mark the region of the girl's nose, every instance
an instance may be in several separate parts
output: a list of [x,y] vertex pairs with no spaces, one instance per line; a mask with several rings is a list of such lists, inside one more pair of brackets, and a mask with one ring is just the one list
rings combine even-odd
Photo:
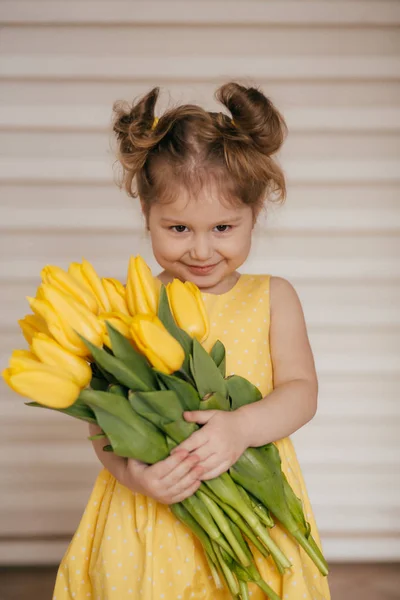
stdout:
[[190,251],[190,255],[193,260],[203,261],[203,262],[211,258],[212,254],[211,244],[210,244],[207,236],[196,236],[192,247]]

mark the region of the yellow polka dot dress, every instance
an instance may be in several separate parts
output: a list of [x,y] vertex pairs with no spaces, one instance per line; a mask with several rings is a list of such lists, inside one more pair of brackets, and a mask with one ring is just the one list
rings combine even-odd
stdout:
[[[195,537],[174,516],[168,507],[140,494],[135,494],[117,482],[109,472],[103,470],[98,477],[80,524],[60,565],[56,581],[53,600],[130,600],[227,600],[231,597],[227,591],[216,589],[201,548]],[[231,290],[221,295],[204,293],[203,297],[210,320],[210,334],[204,346],[209,350],[218,338],[225,344],[227,351],[227,374],[236,373],[252,381],[265,396],[274,389],[269,344],[269,276],[242,275]],[[270,533],[293,565],[282,577],[271,561],[254,552],[259,570],[267,583],[285,600],[330,600],[328,583],[302,549],[280,526],[276,525]],[[291,441],[287,438],[277,442],[282,462],[282,468],[295,493],[301,500],[315,540],[320,543],[318,533],[302,475]],[[266,597],[254,584],[250,584],[251,600],[260,600]]]

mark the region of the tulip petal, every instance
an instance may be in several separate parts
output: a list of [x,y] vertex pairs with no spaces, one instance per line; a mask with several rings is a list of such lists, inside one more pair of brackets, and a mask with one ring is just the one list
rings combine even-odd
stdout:
[[181,368],[183,362],[185,357],[183,349],[176,339],[170,335],[158,317],[146,315],[136,315],[132,320],[131,332],[132,338],[141,352],[146,356],[153,366],[164,373],[169,374],[174,372]]
[[42,269],[41,275],[43,282],[53,285],[62,291],[70,295],[75,299],[85,305],[89,310],[95,314],[99,313],[99,305],[94,294],[89,291],[87,287],[83,286],[82,283],[61,268],[57,266],[48,265]]
[[89,285],[96,297],[100,305],[101,312],[111,312],[111,306],[107,295],[100,278],[92,265],[88,260],[82,259],[82,272],[87,281]]
[[76,382],[82,388],[88,385],[92,376],[92,372],[90,367],[86,361],[65,349],[54,340],[43,334],[37,334],[33,339],[32,344],[32,348],[36,355],[42,362],[48,365],[61,368],[69,373]]
[[74,403],[78,397],[80,392],[80,387],[73,381],[69,378],[65,378],[61,376],[56,372],[36,370],[14,373],[12,369],[6,369],[3,373],[3,377],[7,384],[15,391],[20,394],[29,398],[34,401],[46,406],[53,408],[66,408]]
[[48,329],[45,321],[42,317],[32,314],[27,314],[23,319],[17,320],[20,326],[23,334],[29,345],[32,340],[34,334],[39,332],[48,333]]
[[208,320],[200,291],[193,283],[189,282],[184,283],[178,279],[175,279],[167,285],[167,293],[173,315],[179,327],[188,333],[190,336],[202,341],[208,336]]
[[117,311],[124,314],[129,315],[129,313],[125,297],[125,289],[121,282],[115,279],[111,278],[102,278],[102,283],[109,299],[112,311]]
[[150,269],[141,256],[130,257],[128,269],[128,273],[126,289],[126,298],[129,311],[131,315],[142,314],[146,314],[153,315],[157,313],[158,295],[159,291],[155,279],[152,274]]
[[[57,314],[64,329],[66,329],[68,337],[75,345],[79,339],[78,334],[89,340],[96,345],[100,345],[102,337],[103,329],[99,320],[83,305],[75,301],[72,297],[65,294],[58,289],[48,284],[43,284],[43,292],[47,301],[52,307]],[[66,325],[68,325],[71,331],[67,330]]]

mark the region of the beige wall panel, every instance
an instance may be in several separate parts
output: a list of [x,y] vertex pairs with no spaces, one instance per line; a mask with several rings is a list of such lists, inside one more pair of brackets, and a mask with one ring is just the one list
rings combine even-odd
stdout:
[[[0,368],[5,366],[11,349],[25,345],[15,321],[29,310],[24,296],[34,293],[41,267],[51,262],[63,266],[84,256],[93,262],[101,274],[125,278],[128,255],[140,253],[156,268],[136,201],[128,198],[113,184],[113,153],[109,128],[115,99],[132,99],[160,84],[163,92],[157,111],[160,115],[169,102],[199,102],[209,109],[222,110],[213,98],[216,87],[229,78],[260,85],[283,112],[291,133],[280,157],[289,181],[287,206],[270,210],[259,219],[251,255],[244,269],[250,272],[269,272],[292,280],[303,304],[320,380],[319,412],[312,422],[293,436],[329,560],[392,560],[400,557],[399,485],[400,285],[400,2],[352,1],[248,1],[243,12],[243,1],[127,2],[90,0],[78,2],[0,1],[0,256],[0,299]],[[79,520],[99,467],[87,437],[87,426],[50,411],[29,408],[0,381],[0,480],[4,483],[0,496],[0,564],[51,563],[59,559]]]

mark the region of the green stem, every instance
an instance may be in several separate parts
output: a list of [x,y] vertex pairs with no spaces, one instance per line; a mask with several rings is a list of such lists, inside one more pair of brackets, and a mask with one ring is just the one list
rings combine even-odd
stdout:
[[205,556],[211,573],[216,587],[217,589],[221,589],[223,588],[223,584],[220,577],[217,569],[218,561],[218,560],[213,549],[212,550],[215,557],[215,565],[213,561],[213,560],[209,554],[205,550]]
[[299,530],[292,532],[293,537],[294,537],[306,552],[313,561],[323,576],[328,575],[328,569],[326,565],[325,566],[325,561],[321,560],[318,552],[314,549],[312,544],[305,537]]
[[255,580],[256,585],[267,595],[269,600],[281,600],[281,597],[276,594],[274,590],[260,577],[261,578],[256,581]]
[[312,548],[313,548],[317,555],[323,563],[327,571],[329,571],[329,569],[328,564],[321,551],[319,547],[311,534],[310,534],[308,538],[308,540]]
[[224,560],[218,545],[212,541],[214,550],[220,565],[222,571],[227,583],[229,590],[233,597],[237,597],[239,591],[238,584],[234,575]]
[[234,559],[234,553],[215,523],[208,509],[201,500],[195,495],[183,500],[182,504],[191,515],[206,532],[211,539],[213,541],[224,549]]
[[269,551],[262,544],[259,539],[255,536],[253,532],[247,524],[242,518],[240,514],[231,507],[222,501],[206,486],[203,483],[199,489],[205,494],[215,501],[229,517],[252,543],[264,557],[269,557]]
[[[199,490],[196,494],[199,499],[205,504],[213,518],[233,550],[237,557],[239,562],[244,566],[249,565],[251,561],[249,559],[243,551],[238,541],[222,511],[216,503],[208,496]],[[237,533],[241,536],[240,532]]]
[[241,598],[241,600],[250,600],[249,592],[247,582],[240,580],[239,581],[239,587]]

